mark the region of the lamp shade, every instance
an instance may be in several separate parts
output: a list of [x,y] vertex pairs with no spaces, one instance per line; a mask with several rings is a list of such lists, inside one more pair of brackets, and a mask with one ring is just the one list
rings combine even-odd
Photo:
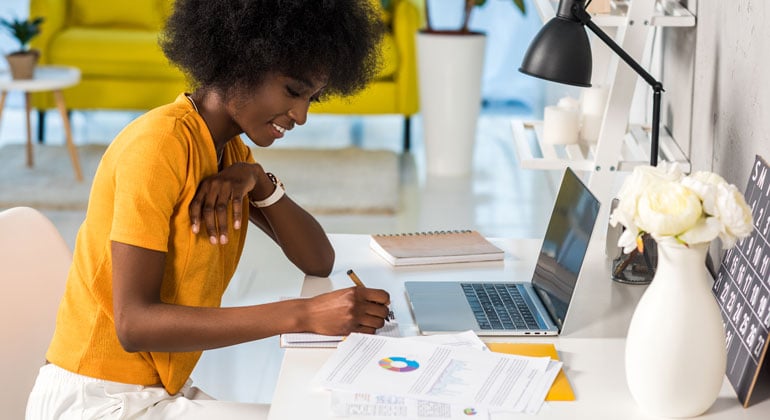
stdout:
[[591,87],[592,59],[590,45],[588,37],[584,28],[580,21],[557,15],[542,27],[531,43],[525,55],[519,71],[525,74],[550,81],[582,87]]

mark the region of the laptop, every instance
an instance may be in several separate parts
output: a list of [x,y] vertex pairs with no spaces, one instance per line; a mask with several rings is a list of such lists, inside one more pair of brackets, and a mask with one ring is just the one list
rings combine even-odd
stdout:
[[422,281],[405,281],[406,294],[416,323],[422,334],[433,334],[472,330],[479,336],[558,335],[562,329],[599,211],[600,203],[573,171],[567,167],[564,173],[531,281],[487,282],[475,280],[444,282]]

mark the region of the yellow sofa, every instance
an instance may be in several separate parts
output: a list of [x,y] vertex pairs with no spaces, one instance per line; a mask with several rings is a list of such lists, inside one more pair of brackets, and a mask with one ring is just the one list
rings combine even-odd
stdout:
[[[81,83],[63,92],[69,108],[77,110],[111,109],[120,110],[146,110],[172,101],[178,93],[187,90],[187,84],[181,71],[169,64],[158,45],[157,38],[164,21],[171,11],[173,0],[30,0],[30,16],[43,16],[45,20],[40,36],[33,40],[31,45],[41,51],[40,63],[44,65],[67,65],[79,68],[82,74]],[[382,45],[385,65],[375,81],[354,98],[333,98],[312,108],[310,112],[338,114],[400,114],[406,116],[405,149],[409,148],[409,117],[418,112],[418,100],[415,46],[415,33],[421,23],[419,9],[412,0],[390,0],[390,10],[381,13],[389,29]],[[32,104],[41,111],[55,106],[47,96],[37,95]],[[40,112],[40,134],[42,130],[44,113]]]

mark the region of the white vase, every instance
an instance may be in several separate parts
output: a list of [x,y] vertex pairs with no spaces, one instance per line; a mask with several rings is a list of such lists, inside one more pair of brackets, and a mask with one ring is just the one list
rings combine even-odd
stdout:
[[726,357],[725,332],[720,310],[711,290],[713,282],[705,266],[708,243],[685,246],[661,240],[658,244],[658,259],[656,272],[650,285],[640,300],[631,320],[628,332],[625,357],[627,384],[632,395],[641,408],[651,414],[664,417],[690,417],[699,415],[709,409],[716,399],[723,383],[726,367]]
[[458,176],[467,175],[471,172],[478,117],[481,105],[481,86],[486,36],[480,33],[417,33],[418,71],[420,90],[420,106],[423,125],[427,174],[431,175],[448,176]]

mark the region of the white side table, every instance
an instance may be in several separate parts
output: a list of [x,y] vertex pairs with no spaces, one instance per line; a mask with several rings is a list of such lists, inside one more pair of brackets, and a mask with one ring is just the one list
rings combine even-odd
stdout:
[[76,85],[80,80],[81,74],[78,68],[65,66],[37,66],[33,79],[21,80],[13,80],[9,73],[0,73],[0,117],[9,91],[19,91],[24,92],[25,98],[27,141],[27,167],[34,166],[33,157],[30,114],[31,110],[31,92],[52,91],[58,109],[61,115],[65,129],[66,141],[76,178],[79,182],[83,180],[82,173],[76,148],[73,142],[70,120],[67,114],[67,107],[61,89]]

